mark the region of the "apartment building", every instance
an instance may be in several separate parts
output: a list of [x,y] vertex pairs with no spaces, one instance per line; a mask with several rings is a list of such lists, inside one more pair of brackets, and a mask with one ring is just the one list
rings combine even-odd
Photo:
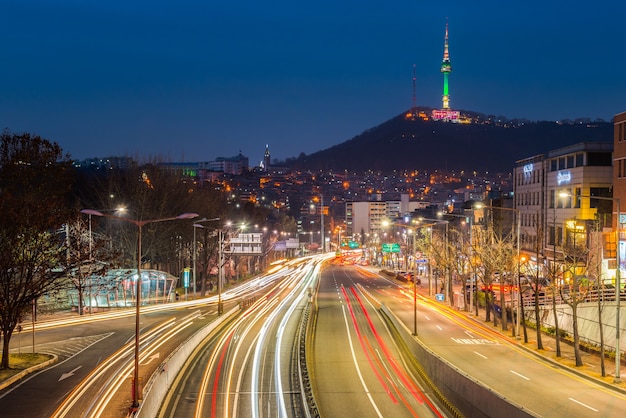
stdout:
[[[609,142],[583,142],[517,161],[514,170],[514,191],[515,207],[520,213],[520,243],[522,250],[531,256],[538,256],[551,260],[563,258],[562,249],[564,243],[572,243],[583,246],[588,236],[587,232],[593,222],[597,230],[611,225],[611,208],[613,176],[613,144]],[[603,199],[594,199],[589,197],[599,197]]]

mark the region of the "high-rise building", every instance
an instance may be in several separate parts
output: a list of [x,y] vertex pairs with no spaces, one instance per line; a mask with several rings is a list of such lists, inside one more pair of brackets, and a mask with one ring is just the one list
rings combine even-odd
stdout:
[[616,220],[614,224],[619,226],[619,241],[620,263],[623,267],[626,260],[626,240],[623,230],[624,219],[626,216],[621,214],[626,212],[626,112],[622,112],[614,116],[614,132],[613,173],[613,210]]
[[[565,258],[564,248],[589,247],[591,233],[611,225],[611,205],[613,168],[612,159],[613,144],[609,142],[583,142],[517,161],[514,170],[514,193],[515,207],[520,217],[520,242],[522,251],[531,259],[538,256],[535,262],[540,263],[544,260],[551,265],[562,263]],[[589,198],[598,196],[600,199]]]
[[263,161],[263,168],[265,172],[269,171],[270,163],[270,155],[269,146],[267,143],[266,146]]

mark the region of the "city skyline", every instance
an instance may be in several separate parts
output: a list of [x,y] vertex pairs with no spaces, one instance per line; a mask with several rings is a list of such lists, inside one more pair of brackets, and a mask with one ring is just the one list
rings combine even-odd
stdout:
[[313,4],[273,3],[271,7],[253,2],[214,5],[196,1],[176,2],[96,2],[34,0],[3,2],[3,56],[7,64],[0,69],[3,81],[0,99],[0,124],[14,132],[29,132],[53,140],[75,159],[121,155],[160,156],[173,161],[209,160],[243,154],[256,166],[268,143],[272,159],[295,157],[331,147],[408,110],[412,104],[412,77],[415,64],[417,106],[442,107],[442,76],[440,72],[446,21],[449,25],[449,49],[454,68],[449,77],[450,108],[534,120],[574,119],[581,117],[609,119],[624,110],[622,97],[626,95],[626,80],[619,42],[626,33],[619,20],[626,7],[617,1],[605,2],[605,9],[573,8],[569,2],[525,3],[523,8],[490,0],[478,6],[452,0],[444,4],[413,2],[385,4],[345,1],[340,4],[324,1]]

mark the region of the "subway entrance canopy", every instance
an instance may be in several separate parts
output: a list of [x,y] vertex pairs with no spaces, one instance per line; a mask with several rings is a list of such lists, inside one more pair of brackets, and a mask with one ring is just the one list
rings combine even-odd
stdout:
[[[85,308],[94,310],[106,310],[111,308],[135,306],[138,274],[136,269],[110,269],[103,275],[93,275],[86,278],[84,283],[83,304]],[[141,299],[142,305],[165,303],[175,301],[176,286],[178,278],[165,272],[151,269],[141,269]],[[74,289],[68,292],[70,303],[73,309],[78,307],[78,291]]]

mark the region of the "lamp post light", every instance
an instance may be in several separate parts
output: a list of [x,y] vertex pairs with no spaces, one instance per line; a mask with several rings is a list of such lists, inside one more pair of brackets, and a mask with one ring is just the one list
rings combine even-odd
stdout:
[[[88,216],[89,241],[89,261],[91,266],[93,259],[93,245],[92,222],[92,215],[91,212]],[[127,209],[124,207],[119,207],[114,209],[107,209],[97,210],[101,213],[108,212],[123,212]],[[92,283],[90,279],[89,296],[89,312],[91,315],[92,311],[91,290]],[[82,310],[81,313],[82,316]]]
[[[620,326],[621,272],[620,238],[621,226],[621,219],[620,198],[616,198],[584,195],[576,195],[577,199],[587,198],[592,199],[605,200],[615,202],[616,206],[616,242],[617,246],[616,257],[616,266],[615,279],[616,283],[615,287],[616,309],[615,359],[615,368],[614,383],[620,383],[621,381],[620,371],[621,361],[620,341],[621,335]],[[563,193],[558,194],[562,197],[573,197],[568,193]]]
[[197,296],[196,289],[196,280],[197,258],[197,251],[196,247],[197,243],[196,236],[196,228],[206,228],[199,223],[203,222],[216,221],[220,220],[220,218],[215,218],[209,219],[203,218],[203,219],[195,221],[193,225],[193,273],[192,277],[193,283],[193,288],[194,300]]
[[147,220],[136,220],[113,215],[108,215],[96,210],[88,209],[84,209],[79,212],[89,215],[111,218],[129,222],[137,226],[138,230],[138,237],[137,270],[136,291],[135,333],[134,368],[132,387],[133,400],[130,409],[131,412],[136,412],[139,407],[139,354],[140,336],[139,332],[140,326],[141,283],[141,277],[142,227],[148,224],[153,223],[174,220],[190,219],[199,216],[195,213],[184,213],[175,217]]
[[[479,203],[474,207],[478,209],[487,208],[496,209],[506,211],[511,211],[515,213],[516,223],[516,251],[518,263],[520,258],[520,242],[521,220],[521,214],[519,208],[511,208],[495,206],[484,205]],[[516,320],[515,335],[518,340],[520,337],[520,305],[519,300],[516,307]],[[520,278],[518,273],[515,283],[519,292],[521,292]],[[502,306],[503,318],[507,317],[506,316],[504,304],[504,300],[501,300]],[[504,285],[503,280],[500,284],[501,288]]]
[[[420,221],[428,221],[435,222],[431,226],[438,224],[445,224],[444,235],[444,251],[446,262],[444,267],[445,271],[444,277],[448,280],[447,281],[448,303],[452,303],[452,287],[450,270],[449,263],[450,265],[449,254],[448,229],[449,221],[446,220],[436,219],[420,218]],[[432,244],[432,228],[431,230],[431,246]]]
[[[475,278],[475,273],[473,270],[473,237],[472,233],[474,213],[472,207],[472,214],[469,218],[469,249],[470,247],[469,262],[470,268],[472,271],[474,277],[470,277],[470,284],[469,307],[469,313],[471,314],[473,310],[473,302],[474,286],[473,281]],[[440,212],[436,215],[441,216],[443,215],[461,218],[467,220],[468,216],[451,213],[444,212]],[[465,304],[465,295],[466,289],[463,289],[463,294],[464,302]]]

